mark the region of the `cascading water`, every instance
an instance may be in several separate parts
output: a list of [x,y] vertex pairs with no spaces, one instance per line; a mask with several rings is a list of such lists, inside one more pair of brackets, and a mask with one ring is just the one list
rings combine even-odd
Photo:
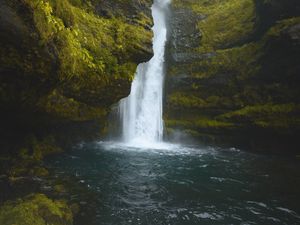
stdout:
[[123,136],[123,141],[132,145],[137,145],[155,143],[162,141],[163,131],[162,106],[163,87],[164,77],[164,59],[165,45],[167,37],[166,19],[165,14],[169,1],[170,0],[155,0],[152,6],[152,14],[154,22],[154,25],[152,29],[154,34],[153,43],[153,49],[154,55],[151,60],[146,63],[143,63],[138,66],[135,77],[132,84],[130,96],[120,101],[119,110],[122,122]]

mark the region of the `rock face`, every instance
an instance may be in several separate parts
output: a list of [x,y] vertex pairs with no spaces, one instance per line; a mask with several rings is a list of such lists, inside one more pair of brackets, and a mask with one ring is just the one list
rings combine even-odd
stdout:
[[[107,0],[0,0],[0,144],[0,173],[5,182],[1,182],[1,187],[10,187],[0,197],[0,224],[54,224],[73,224],[72,212],[65,201],[54,201],[42,194],[33,194],[13,202],[3,202],[13,199],[18,192],[10,194],[11,190],[20,190],[18,197],[37,190],[31,184],[35,177],[39,180],[48,178],[49,172],[42,162],[43,158],[48,155],[60,153],[78,141],[97,137],[104,132],[107,120],[107,115],[112,105],[129,94],[131,84],[137,65],[142,62],[146,61],[152,57],[152,24],[151,9],[152,1],[126,0],[111,1]],[[54,190],[62,190],[61,186],[54,186]]]
[[167,63],[166,102],[165,119],[169,138],[179,130],[203,142],[223,143],[258,150],[262,149],[273,151],[278,150],[297,151],[298,141],[300,130],[300,83],[299,76],[300,68],[299,64],[300,50],[299,30],[300,24],[300,5],[298,1],[268,0],[219,0],[215,1],[197,0],[173,0],[172,4],[171,15],[169,20],[171,29]]
[[148,60],[152,55],[152,36],[151,1],[102,1],[94,0],[90,1],[72,0],[0,0],[0,79],[1,135],[4,140],[11,139],[17,139],[17,134],[25,133],[65,133],[68,126],[67,132],[73,133],[74,128],[96,119],[100,121],[100,126],[104,127],[107,114],[111,105],[129,94],[131,82],[133,78],[137,64]]

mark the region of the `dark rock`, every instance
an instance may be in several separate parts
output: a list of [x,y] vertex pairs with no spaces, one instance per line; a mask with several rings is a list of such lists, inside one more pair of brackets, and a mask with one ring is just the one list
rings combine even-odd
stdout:
[[189,63],[194,62],[198,60],[208,59],[215,56],[217,54],[215,53],[206,53],[202,54],[190,52],[175,52],[171,54],[173,60],[177,63]]
[[192,48],[200,46],[199,45],[199,43],[201,38],[201,34],[200,30],[198,30],[197,26],[197,22],[205,18],[205,16],[195,14],[192,10],[186,9],[176,9],[178,10],[173,10],[171,13],[171,20],[169,20],[170,24],[171,34],[171,38],[172,50],[175,50],[176,52],[185,51]]

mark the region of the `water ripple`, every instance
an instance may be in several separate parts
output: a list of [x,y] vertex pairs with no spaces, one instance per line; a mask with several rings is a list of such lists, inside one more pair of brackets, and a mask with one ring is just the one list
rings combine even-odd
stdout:
[[[125,146],[121,143],[99,142],[79,146],[73,150],[69,156],[55,158],[48,164],[56,169],[55,176],[63,178],[68,175],[73,176],[76,181],[72,186],[80,185],[79,189],[72,194],[72,201],[79,199],[83,202],[82,209],[88,215],[94,210],[94,216],[85,216],[80,225],[126,225],[130,224],[139,225],[204,225],[212,224],[216,225],[233,224],[254,224],[295,225],[300,224],[300,207],[295,204],[295,200],[299,195],[300,183],[299,171],[300,166],[296,164],[291,164],[285,159],[278,158],[270,160],[263,156],[249,154],[235,149],[229,150],[221,150],[210,148],[205,149],[194,146],[171,145],[167,144],[153,149],[142,149]],[[92,193],[94,197],[86,199],[87,193]],[[277,171],[289,171],[281,174]],[[43,187],[47,190],[47,184]]]

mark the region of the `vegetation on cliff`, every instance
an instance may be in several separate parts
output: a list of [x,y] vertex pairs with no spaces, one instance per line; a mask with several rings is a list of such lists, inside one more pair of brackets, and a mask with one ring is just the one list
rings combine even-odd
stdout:
[[[0,22],[0,89],[1,127],[0,132],[5,143],[14,138],[21,140],[16,142],[17,146],[5,150],[5,152],[14,151],[18,152],[27,136],[34,135],[41,140],[48,136],[58,139],[69,139],[73,130],[66,136],[65,127],[75,128],[80,131],[86,122],[97,120],[98,132],[106,127],[106,117],[112,105],[129,93],[132,80],[138,63],[146,61],[152,56],[152,32],[150,28],[152,24],[150,9],[151,2],[145,1],[139,3],[137,8],[133,5],[137,2],[129,2],[127,15],[120,11],[114,11],[125,1],[107,4],[103,1],[49,0],[14,0],[4,1],[0,8],[1,15]],[[107,12],[99,11],[100,6]],[[84,124],[80,129],[79,123]]]
[[[30,185],[35,185],[36,181],[47,180],[51,174],[42,161],[45,156],[59,153],[68,148],[70,143],[74,144],[85,139],[94,139],[106,126],[107,115],[112,105],[122,98],[128,95],[137,65],[152,57],[152,20],[150,8],[152,2],[147,0],[141,1],[102,1],[94,0],[90,1],[74,0],[12,0],[1,1],[0,10],[0,118],[1,127],[0,131],[1,149],[0,155],[1,163],[0,172],[5,184],[9,186],[8,192],[15,190],[20,184],[22,190],[18,192],[18,197],[38,190]],[[66,202],[53,201],[44,195],[37,194],[12,202],[7,202],[0,209],[0,224],[72,224],[72,214]],[[63,192],[62,186],[49,184],[50,189],[59,192]],[[5,200],[15,197],[15,193],[0,199],[1,203]],[[31,187],[26,191],[27,186]]]
[[[14,0],[2,6],[3,10],[7,9],[6,15],[11,24],[5,24],[5,20],[1,22],[1,28],[4,32],[1,36],[0,56],[1,75],[2,79],[0,100],[3,107],[8,107],[15,103],[19,107],[34,108],[38,105],[37,110],[66,118],[69,114],[69,119],[74,120],[87,120],[92,119],[90,115],[72,113],[78,106],[84,111],[89,108],[93,111],[100,111],[94,106],[101,106],[103,112],[112,104],[128,94],[130,85],[134,75],[137,64],[151,57],[152,52],[151,47],[152,32],[146,25],[152,21],[143,13],[138,14],[130,24],[125,18],[119,17],[106,18],[96,14],[95,7],[92,3],[85,3],[80,1],[58,0],[28,0],[22,1]],[[61,102],[77,101],[75,105],[69,104],[61,114],[55,109],[65,107]],[[59,93],[67,100],[54,102],[53,93]],[[46,102],[45,99],[51,99],[51,103]],[[18,83],[22,76],[23,83]],[[48,108],[53,105],[53,110]]]
[[[281,0],[259,1],[245,0],[187,1],[175,0],[172,5],[175,14],[184,10],[193,15],[194,33],[200,32],[198,45],[193,36],[182,36],[178,33],[171,35],[171,41],[170,50],[171,56],[168,63],[169,78],[167,89],[167,105],[165,116],[169,128],[175,129],[183,125],[188,132],[198,137],[204,134],[215,133],[215,127],[220,127],[224,134],[229,132],[222,122],[230,123],[230,132],[235,130],[238,135],[244,130],[248,130],[257,129],[265,130],[266,134],[271,131],[283,136],[292,134],[291,139],[299,130],[299,98],[300,94],[298,89],[299,83],[298,75],[300,70],[296,59],[299,58],[300,39],[299,34],[300,15],[299,5],[294,1],[295,8]],[[184,23],[173,20],[170,25],[175,31],[186,28],[181,27]],[[193,41],[194,45],[181,47],[178,42],[183,40],[187,43]],[[207,120],[219,122],[211,126],[211,130],[207,129]],[[188,17],[181,16],[181,20],[190,21]],[[274,12],[279,12],[277,16]],[[183,56],[178,59],[178,55]]]
[[255,6],[253,0],[238,0],[222,1],[224,0],[210,1],[203,0],[199,1],[190,1],[186,3],[185,1],[176,0],[174,3],[175,7],[186,7],[191,9],[194,13],[203,15],[204,19],[198,21],[197,25],[202,32],[201,46],[200,44],[199,49],[205,51],[213,51],[218,48],[221,48],[235,44],[247,39],[249,35],[251,35],[254,29],[255,23]]

